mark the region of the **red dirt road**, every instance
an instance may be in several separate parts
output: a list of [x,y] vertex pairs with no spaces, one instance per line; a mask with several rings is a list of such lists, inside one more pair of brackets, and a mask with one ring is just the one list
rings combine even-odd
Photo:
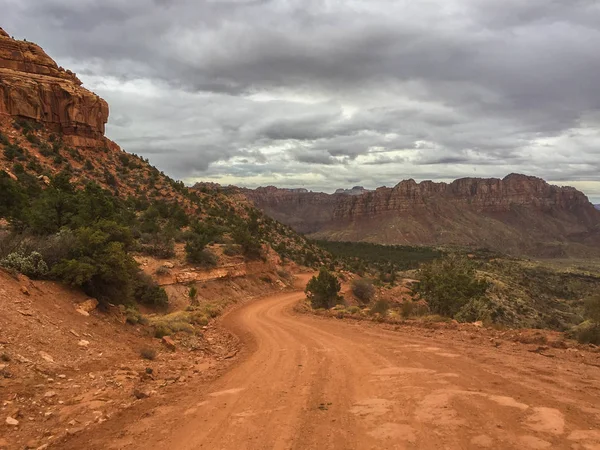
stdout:
[[294,313],[292,306],[304,296],[301,292],[279,294],[249,303],[224,317],[221,324],[240,337],[246,348],[240,358],[223,376],[208,384],[189,384],[159,400],[152,398],[99,426],[75,436],[60,446],[67,449],[270,449],[576,449],[600,449],[600,368],[527,352],[521,345],[504,344],[497,348],[481,345],[474,341],[463,342],[446,336],[426,338],[413,330],[390,331],[376,325],[327,319]]

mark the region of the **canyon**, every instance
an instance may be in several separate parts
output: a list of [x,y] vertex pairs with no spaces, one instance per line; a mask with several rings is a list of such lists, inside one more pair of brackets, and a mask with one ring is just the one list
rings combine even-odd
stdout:
[[450,183],[402,181],[392,188],[384,187],[350,196],[344,191],[332,194],[305,192],[269,187],[240,190],[244,195],[267,214],[312,238],[345,241],[362,241],[385,244],[419,244],[430,245],[447,244],[473,246],[544,256],[563,256],[568,252],[583,253],[593,252],[600,247],[600,213],[583,193],[571,187],[552,186],[540,178],[518,174],[511,174],[502,179],[462,178]]

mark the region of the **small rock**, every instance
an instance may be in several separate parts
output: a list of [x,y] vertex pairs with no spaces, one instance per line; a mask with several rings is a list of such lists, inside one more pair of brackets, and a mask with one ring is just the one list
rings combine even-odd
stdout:
[[165,344],[167,348],[171,349],[169,350],[174,350],[176,349],[176,345],[172,338],[168,336],[164,336],[162,339],[163,344]]
[[149,389],[145,388],[135,388],[133,392],[134,396],[138,399],[142,399],[150,397],[151,393],[151,391]]
[[51,398],[56,396],[57,395],[55,391],[47,391],[44,395],[45,398]]
[[86,340],[80,340],[77,345],[81,347],[87,348],[89,346],[90,342]]
[[475,321],[477,322],[473,322],[472,325],[478,328],[482,328],[483,326],[483,322],[481,321]]
[[86,311],[82,309],[78,308],[77,307],[76,312],[77,312],[82,315],[86,317],[89,317],[89,313]]
[[76,337],[79,337],[79,334],[73,330],[72,329],[68,331],[70,332],[70,333]]
[[20,289],[23,294],[27,296],[31,295],[30,294],[30,293],[27,287],[25,286],[21,286]]
[[9,417],[6,418],[5,423],[10,426],[17,426],[19,425],[19,421],[9,416]]
[[54,363],[53,357],[47,353],[43,351],[40,351],[39,354],[41,358],[50,363]]
[[174,264],[171,262],[165,262],[162,266],[169,269],[173,269],[174,268]]
[[88,313],[92,311],[97,307],[99,303],[96,299],[91,298],[77,305],[77,310],[82,310]]

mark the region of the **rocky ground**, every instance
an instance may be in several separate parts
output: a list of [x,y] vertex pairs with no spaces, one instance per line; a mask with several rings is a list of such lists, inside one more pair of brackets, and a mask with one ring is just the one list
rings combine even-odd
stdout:
[[[194,333],[182,333],[161,339],[153,338],[151,327],[125,324],[125,316],[119,307],[97,308],[97,302],[81,293],[49,281],[32,281],[23,276],[15,277],[0,269],[0,431],[0,449],[46,448],[72,435],[85,432],[91,426],[105,421],[149,397],[159,395],[170,386],[180,386],[195,380],[211,379],[224,370],[239,348],[238,339],[210,323],[204,327],[197,327]],[[252,277],[210,281],[203,284],[203,292],[216,300],[228,298],[230,303],[248,300],[262,293],[284,289],[280,285],[266,283]]]

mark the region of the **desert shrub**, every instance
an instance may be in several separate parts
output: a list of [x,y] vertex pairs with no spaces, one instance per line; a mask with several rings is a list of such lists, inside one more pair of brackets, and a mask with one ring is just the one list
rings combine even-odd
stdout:
[[336,305],[340,299],[339,294],[341,287],[340,283],[336,275],[328,271],[326,268],[322,267],[318,276],[313,276],[305,288],[305,292],[313,308],[330,308]]
[[[204,249],[200,251],[195,250],[192,254],[188,253],[187,256],[188,261],[197,265],[208,268],[216,266],[218,263],[218,257],[208,249]],[[186,251],[188,248],[186,244]]]
[[164,266],[160,266],[155,270],[155,274],[160,276],[169,274],[170,273],[170,269],[168,267]]
[[362,311],[360,307],[356,306],[351,306],[348,310],[349,313],[352,314],[357,314],[361,312]]
[[206,314],[202,311],[194,311],[190,313],[190,322],[196,325],[202,326],[206,326],[209,322],[209,319]]
[[137,276],[134,280],[134,291],[133,295],[135,300],[143,304],[160,307],[165,307],[168,303],[168,297],[164,289],[159,286],[150,276],[142,272],[138,272]]
[[223,252],[226,256],[231,256],[229,257],[236,256],[242,254],[242,250],[239,246],[230,244],[228,244],[224,247]]
[[9,139],[4,134],[0,132],[0,144],[5,145],[9,145],[10,143]]
[[386,300],[382,299],[380,300],[379,300],[371,307],[370,312],[372,314],[378,314],[382,316],[386,315],[390,307],[388,302]]
[[363,304],[369,303],[375,296],[375,288],[370,280],[363,278],[353,280],[351,287],[353,295]]
[[197,300],[198,291],[196,287],[195,286],[191,286],[188,292],[188,296],[190,300],[191,304],[196,304]]
[[412,314],[413,316],[414,306],[415,306],[413,301],[408,300],[404,300],[401,305],[400,308],[400,312],[402,317],[405,318],[409,318]]
[[254,237],[248,229],[242,226],[240,226],[233,231],[232,236],[236,244],[240,245],[243,254],[246,258],[251,260],[260,259],[263,257],[263,251],[262,246],[258,238]]
[[48,265],[46,263],[43,259],[41,254],[37,252],[32,252],[27,256],[22,253],[12,253],[6,256],[4,259],[0,260],[0,266],[10,270],[13,270],[32,278],[41,278],[47,275],[49,271]]
[[208,237],[195,233],[186,236],[187,241],[185,247],[186,258],[188,262],[195,264],[204,264],[205,258],[206,258],[205,249],[210,241]]
[[147,255],[154,256],[160,259],[167,259],[175,256],[175,241],[171,236],[163,232],[164,233],[150,234],[144,234],[140,237],[139,242],[138,250],[142,253]]
[[22,217],[24,205],[26,201],[26,194],[20,186],[4,171],[0,169],[0,217],[9,218],[13,218],[13,219]]
[[437,260],[423,266],[420,270],[420,281],[415,287],[416,292],[426,299],[432,312],[449,317],[453,317],[471,300],[483,296],[487,290],[488,284],[484,281],[479,280],[476,276],[474,268],[470,261],[465,258],[452,256]]
[[509,317],[509,311],[503,305],[498,303],[491,298],[481,297],[476,297],[468,301],[454,316],[455,319],[461,322],[471,322],[480,321],[492,323],[511,323],[511,317]]
[[149,318],[149,323],[154,329],[154,333],[155,337],[159,338],[179,332],[194,333],[194,328],[191,323],[191,313],[184,311],[178,311],[173,313],[161,316],[153,317]]
[[586,299],[585,304],[585,316],[592,321],[596,323],[600,324],[600,295],[596,295]]
[[26,151],[16,144],[9,144],[6,145],[3,153],[5,158],[10,161],[12,161],[15,159],[22,161],[27,160]]
[[600,324],[589,320],[571,328],[567,333],[568,336],[576,340],[581,343],[590,344],[600,345]]
[[149,347],[145,347],[140,350],[140,356],[145,359],[150,360],[155,360],[157,356],[157,351],[154,349]]
[[223,309],[222,307],[214,304],[205,304],[203,308],[205,313],[211,318],[214,318],[218,316],[222,313]]
[[126,321],[126,323],[134,325],[138,324],[142,324],[142,325],[147,323],[147,319],[139,312],[137,308],[130,306],[125,308],[124,312]]

